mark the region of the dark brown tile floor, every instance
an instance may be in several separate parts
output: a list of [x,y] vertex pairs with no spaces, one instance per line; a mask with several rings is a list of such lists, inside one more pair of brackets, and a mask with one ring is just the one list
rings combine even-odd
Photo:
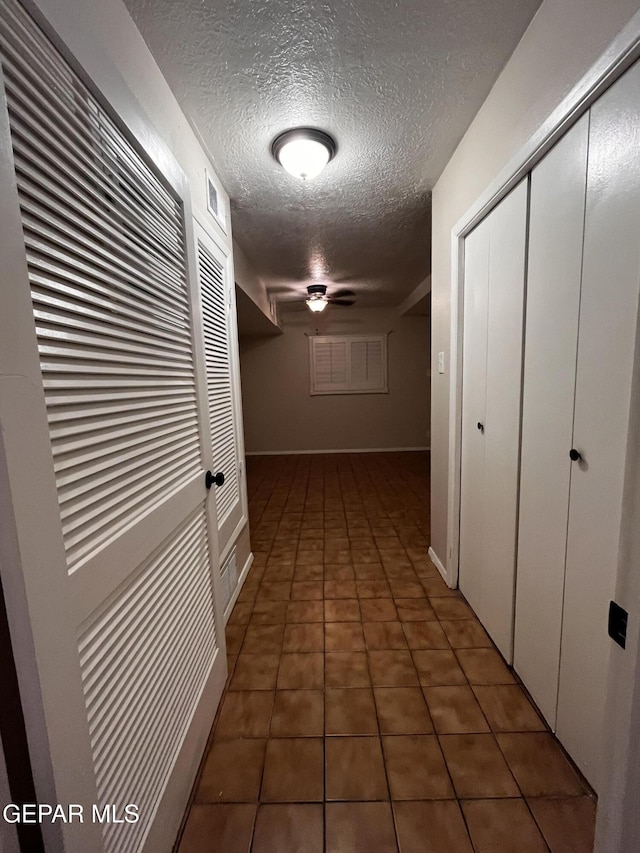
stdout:
[[251,458],[248,469],[251,533],[254,562],[227,627],[229,678],[178,853],[509,853],[591,853],[596,803],[459,593],[448,589],[428,557],[428,455],[417,453]]

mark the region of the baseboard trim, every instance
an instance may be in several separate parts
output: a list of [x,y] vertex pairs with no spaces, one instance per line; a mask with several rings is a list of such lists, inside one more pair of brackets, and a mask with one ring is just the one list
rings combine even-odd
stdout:
[[242,589],[244,582],[253,562],[254,557],[252,551],[248,556],[237,583],[236,588],[224,612],[224,622],[226,627],[229,618]]
[[428,555],[431,561],[436,567],[448,585],[448,581],[447,572],[443,564],[431,546],[430,546],[428,551]]
[[430,447],[424,446],[418,447],[396,447],[374,448],[323,449],[290,450],[268,451],[246,451],[245,456],[274,456],[336,454],[361,453],[417,452],[430,451]]

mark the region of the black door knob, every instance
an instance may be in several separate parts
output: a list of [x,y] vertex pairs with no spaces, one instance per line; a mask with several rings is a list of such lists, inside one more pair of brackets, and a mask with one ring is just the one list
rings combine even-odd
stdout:
[[477,429],[483,433],[484,433],[484,425],[480,422],[478,422],[477,425]]
[[572,448],[569,453],[571,461],[578,461],[582,459],[582,457],[581,453],[577,450],[573,448]]
[[223,472],[218,472],[214,475],[211,471],[207,471],[205,477],[205,484],[207,489],[210,489],[212,485],[221,486],[223,485],[225,480],[225,476]]

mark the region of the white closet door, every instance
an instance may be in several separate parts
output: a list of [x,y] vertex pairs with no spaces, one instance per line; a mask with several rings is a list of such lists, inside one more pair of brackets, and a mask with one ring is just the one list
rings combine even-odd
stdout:
[[232,310],[233,280],[230,256],[212,238],[199,223],[195,221],[197,245],[198,272],[204,339],[208,409],[208,427],[212,449],[214,473],[223,473],[224,484],[211,487],[215,495],[220,556],[223,561],[237,529],[244,521],[241,461],[241,408],[239,402],[239,375],[237,367],[236,326]]
[[[467,454],[462,457],[461,550],[460,587],[505,658],[510,662],[512,658],[516,531],[521,384],[523,313],[528,183],[525,179],[489,214],[483,226],[488,229],[488,293],[486,313],[486,359],[484,371],[473,363],[482,353],[472,349],[464,353],[463,388],[467,385],[467,401],[484,399],[484,416],[473,414],[472,405],[463,406],[463,435],[467,437]],[[465,274],[472,274],[469,290],[465,282],[465,300],[472,295],[474,273],[465,260]],[[482,330],[469,332],[482,338]],[[472,325],[476,318],[469,314],[469,321]],[[468,317],[465,310],[465,336]],[[482,311],[476,317],[483,322]],[[475,428],[475,440],[470,439]]]
[[636,64],[591,109],[582,286],[578,350],[573,447],[583,455],[572,467],[557,725],[558,736],[596,790],[600,787],[602,770],[601,744],[604,698],[611,640],[607,636],[608,603],[615,593],[625,458],[630,408],[631,377],[636,339],[640,274],[640,65]]
[[[0,559],[14,626],[20,633],[18,663],[23,691],[39,801],[83,804],[86,821],[56,827],[60,843],[47,838],[48,849],[121,853],[170,851],[226,675],[222,619],[212,571],[217,549],[202,465],[206,457],[204,360],[187,261],[182,184],[166,184],[18,4],[8,1],[0,6],[0,49],[7,101],[0,104],[0,133],[2,137],[3,258],[22,256],[7,279],[0,337],[17,343],[12,386],[1,383],[0,416],[8,474],[2,488],[10,493],[12,540],[1,543]],[[91,803],[117,805],[120,822],[95,823]],[[138,822],[122,821],[124,805],[138,805]],[[6,548],[15,549],[10,562],[5,561]]]
[[460,532],[460,588],[473,606],[482,601],[485,580],[484,571],[483,546],[484,536],[481,507],[483,498],[484,468],[484,437],[477,425],[485,422],[488,293],[489,295],[489,247],[490,223],[487,217],[465,240],[465,262],[463,356],[464,372],[462,410],[461,497]]
[[571,462],[568,455],[572,436],[580,295],[589,116],[585,115],[532,172],[531,180],[526,331],[524,370],[522,441],[514,655],[514,666],[551,727],[555,729],[562,617]]

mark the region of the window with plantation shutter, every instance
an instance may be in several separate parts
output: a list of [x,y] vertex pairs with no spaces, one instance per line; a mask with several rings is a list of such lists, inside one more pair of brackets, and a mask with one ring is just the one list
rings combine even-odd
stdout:
[[331,394],[384,393],[388,392],[387,379],[387,361],[386,334],[373,336],[318,336],[310,338],[310,374],[312,395]]

